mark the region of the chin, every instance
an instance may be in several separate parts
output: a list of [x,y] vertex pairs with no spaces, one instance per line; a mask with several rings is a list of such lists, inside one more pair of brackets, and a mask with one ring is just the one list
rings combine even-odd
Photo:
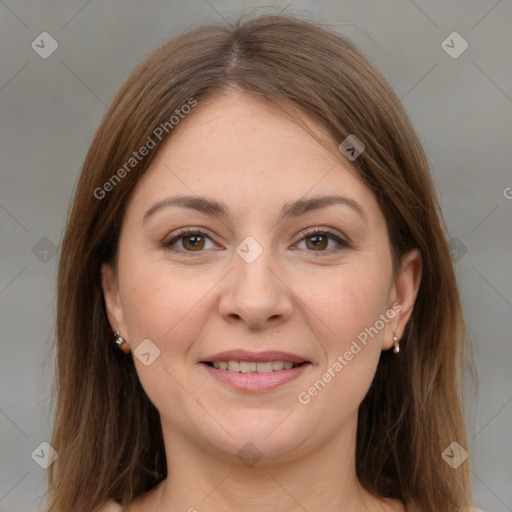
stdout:
[[[246,459],[250,461],[257,461],[259,465],[266,463],[270,464],[290,460],[299,455],[299,448],[312,439],[313,433],[310,428],[297,424],[295,416],[291,408],[287,410],[264,412],[258,410],[241,411],[238,415],[232,416],[226,421],[227,429],[231,436],[222,430],[221,437],[212,438],[210,430],[208,437],[204,439],[212,449],[222,453],[223,458],[230,459],[235,457],[244,463]],[[312,426],[314,422],[306,419],[308,425]],[[221,423],[226,420],[218,418]]]

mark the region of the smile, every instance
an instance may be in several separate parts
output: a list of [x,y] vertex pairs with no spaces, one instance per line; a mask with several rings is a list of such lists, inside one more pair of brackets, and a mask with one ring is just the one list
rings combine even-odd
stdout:
[[308,362],[296,363],[288,361],[269,361],[265,362],[241,361],[219,361],[215,362],[203,362],[199,365],[215,380],[228,388],[251,393],[258,393],[271,391],[288,383],[296,379],[306,371],[312,364]]
[[265,362],[243,361],[220,361],[216,362],[207,362],[207,364],[217,369],[226,370],[233,372],[247,373],[251,373],[255,372],[260,373],[269,373],[286,369],[291,369],[300,365],[289,361],[271,361]]

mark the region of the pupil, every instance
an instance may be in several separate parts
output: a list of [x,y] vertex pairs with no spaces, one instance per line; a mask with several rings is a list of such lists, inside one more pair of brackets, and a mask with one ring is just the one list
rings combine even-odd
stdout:
[[[323,235],[315,235],[311,237],[310,236],[309,240],[312,241],[314,247],[323,247],[325,246],[320,244],[322,244],[322,240],[319,241],[319,239],[323,239],[324,245],[326,237]],[[316,238],[316,242],[314,241]]]
[[[190,235],[185,238],[185,239],[189,245],[190,245],[194,248],[200,247],[200,239],[203,238],[199,235]],[[192,239],[192,243],[191,241]],[[199,246],[198,244],[199,242]]]

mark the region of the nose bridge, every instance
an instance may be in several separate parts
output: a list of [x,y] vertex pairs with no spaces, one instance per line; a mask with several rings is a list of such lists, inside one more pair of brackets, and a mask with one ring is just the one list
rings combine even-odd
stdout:
[[287,317],[291,312],[291,303],[287,292],[287,288],[279,277],[274,264],[275,258],[270,247],[265,247],[253,237],[249,236],[237,246],[234,258],[234,270],[231,274],[228,287],[223,296],[221,303],[221,314],[239,317],[253,325],[261,324],[274,317]]
[[268,245],[264,248],[253,236],[248,236],[236,247],[237,258],[235,259],[236,263],[236,278],[235,288],[247,298],[252,297],[256,300],[264,300],[268,302],[270,296],[275,296],[274,290],[276,277],[274,273],[270,271],[274,258],[272,254],[272,250]]

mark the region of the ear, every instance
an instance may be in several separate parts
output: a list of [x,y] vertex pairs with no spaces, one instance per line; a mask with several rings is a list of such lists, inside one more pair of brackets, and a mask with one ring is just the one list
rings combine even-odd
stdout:
[[383,350],[390,349],[393,345],[393,336],[395,336],[400,340],[403,336],[404,332],[413,310],[420,285],[423,267],[423,263],[420,251],[418,249],[414,249],[402,257],[401,266],[395,277],[390,291],[388,308],[396,312],[395,316],[387,324],[382,346]]
[[117,280],[116,271],[110,262],[105,262],[101,265],[100,272],[101,282],[107,315],[111,327],[114,332],[119,331],[121,336],[124,337],[128,334],[126,329],[124,313],[121,302]]

